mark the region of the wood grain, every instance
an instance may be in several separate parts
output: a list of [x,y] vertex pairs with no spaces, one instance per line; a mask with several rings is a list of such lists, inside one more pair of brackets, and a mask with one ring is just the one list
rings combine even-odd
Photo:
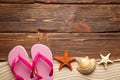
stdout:
[[0,4],[0,32],[39,32],[37,31],[44,32],[50,32],[54,33],[61,32],[83,32],[119,32],[120,30],[120,5],[80,5],[74,5],[62,4],[64,5],[56,4],[16,4]]
[[11,4],[9,3],[13,4],[14,3],[18,3],[20,4],[23,3],[21,4],[28,3],[26,4],[30,3],[34,3],[35,0],[0,0],[0,3],[7,3]]
[[[56,61],[54,61],[54,80],[119,80],[120,78],[120,69],[119,65],[120,67],[120,62],[114,63],[115,64],[110,64],[108,65],[108,69],[106,70],[105,71],[103,65],[101,65],[95,64],[97,65],[95,70],[92,74],[88,75],[83,75],[76,70],[77,64],[76,62],[72,62],[73,71],[71,71],[67,68],[65,67],[60,71],[58,71],[59,63]],[[14,76],[13,76],[9,66],[7,62],[1,62],[0,65],[0,79],[3,80],[7,80],[5,79],[11,80],[15,80]]]
[[111,58],[114,59],[118,59],[120,58],[119,54],[120,56],[120,33],[0,33],[0,60],[6,60],[9,52],[14,46],[19,45],[23,45],[27,50],[30,55],[30,48],[31,48],[33,44],[37,43],[41,43],[47,45],[52,51],[54,56],[55,55],[62,55],[63,51],[67,49],[68,50],[69,50],[71,56],[88,56],[96,58],[100,58],[99,54],[101,53],[105,55],[109,53],[112,53]]
[[118,3],[116,4],[120,3],[120,0],[0,0],[1,3],[62,3],[60,4],[65,3],[70,3],[68,4],[72,3],[76,4],[75,3],[79,4],[77,3],[83,4],[87,4],[85,3],[90,4],[98,4],[99,3],[106,4],[110,3],[111,4]]
[[68,4],[73,3],[87,3],[91,4],[92,3],[112,3],[112,4],[116,3],[120,3],[120,1],[118,0],[36,0],[36,2],[50,3],[70,3]]
[[29,34],[25,33],[20,34],[22,33],[1,33],[0,36],[1,34],[0,39],[0,56],[1,60],[5,60],[5,57],[7,60],[7,55],[12,48],[17,45],[21,45],[25,47],[28,51],[30,51],[30,47],[34,44],[36,43],[40,43],[39,35],[32,33]]

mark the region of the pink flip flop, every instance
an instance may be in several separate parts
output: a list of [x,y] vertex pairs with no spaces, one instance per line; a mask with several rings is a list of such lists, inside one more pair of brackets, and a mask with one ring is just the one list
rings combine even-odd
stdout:
[[[33,45],[31,49],[31,53],[33,61],[33,69],[35,76],[40,80],[53,80],[53,62],[52,53],[48,47],[44,45],[40,44],[37,44]],[[40,78],[42,77],[42,79],[39,79]]]
[[13,73],[14,76],[19,80],[35,80],[32,74],[33,74],[32,71],[32,67],[30,63],[29,64],[29,60],[26,50],[21,46],[17,46],[13,48],[10,52],[8,56],[8,61],[11,67],[11,69]]

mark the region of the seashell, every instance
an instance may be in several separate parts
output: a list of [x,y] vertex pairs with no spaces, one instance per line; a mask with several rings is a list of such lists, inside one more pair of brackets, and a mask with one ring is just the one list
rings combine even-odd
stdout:
[[83,58],[82,58],[78,61],[78,65],[77,70],[81,73],[86,75],[91,73],[95,70],[96,66],[96,60],[94,59],[89,59],[88,55],[87,57]]

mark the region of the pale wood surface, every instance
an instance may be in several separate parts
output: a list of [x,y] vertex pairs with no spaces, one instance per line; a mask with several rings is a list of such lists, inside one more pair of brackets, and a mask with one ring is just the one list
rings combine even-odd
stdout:
[[[108,65],[108,69],[106,70],[105,71],[103,65],[98,65],[98,63],[95,70],[92,74],[86,75],[84,75],[80,73],[76,70],[77,64],[78,66],[77,62],[73,62],[71,63],[73,68],[73,71],[71,71],[67,68],[65,67],[60,71],[58,71],[59,64],[58,62],[54,60],[54,80],[120,80],[120,62],[116,62],[112,64],[110,64]],[[7,62],[1,62],[0,65],[0,80],[7,80],[5,79],[10,80],[15,80],[15,79],[12,74],[9,66]]]

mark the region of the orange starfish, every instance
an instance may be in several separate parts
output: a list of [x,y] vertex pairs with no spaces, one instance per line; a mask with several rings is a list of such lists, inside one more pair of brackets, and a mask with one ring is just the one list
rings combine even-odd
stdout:
[[69,57],[68,54],[68,50],[65,50],[63,54],[63,56],[56,56],[53,58],[61,63],[59,67],[59,71],[65,66],[67,66],[72,72],[72,67],[70,63],[71,62],[75,60],[77,60],[73,57]]

